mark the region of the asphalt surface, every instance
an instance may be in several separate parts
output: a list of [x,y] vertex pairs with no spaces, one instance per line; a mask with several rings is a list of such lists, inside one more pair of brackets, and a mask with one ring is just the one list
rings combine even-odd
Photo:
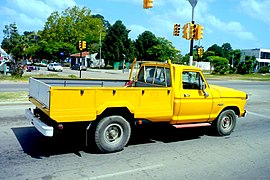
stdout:
[[33,105],[25,104],[16,104],[16,103],[0,105],[0,179],[76,179],[111,179],[119,180],[134,179],[176,179],[228,179],[232,180],[247,179],[270,179],[270,120],[269,113],[270,111],[269,82],[233,81],[216,81],[210,80],[209,84],[216,84],[234,88],[245,91],[249,94],[250,97],[247,104],[248,116],[244,118],[240,118],[234,131],[230,136],[224,137],[218,137],[211,134],[208,128],[178,129],[162,126],[156,126],[142,127],[133,131],[134,135],[125,149],[120,152],[108,154],[100,154],[90,148],[84,146],[84,137],[81,132],[73,132],[64,136],[60,136],[53,138],[45,138],[24,118],[24,109],[31,107]]
[[84,138],[78,131],[65,136],[59,136],[55,138],[45,138],[24,118],[23,113],[24,109],[30,107],[25,105],[7,106],[1,106],[0,111],[0,179],[102,179],[132,179],[205,179],[270,179],[270,173],[269,169],[270,163],[270,133],[269,128],[270,124],[269,111],[269,98],[263,103],[253,97],[259,97],[264,94],[252,96],[247,106],[249,113],[247,117],[239,119],[237,126],[233,133],[227,137],[219,137],[211,135],[205,128],[187,129],[172,129],[168,127],[160,126],[144,128],[137,130],[131,141],[123,151],[110,154],[100,154],[90,150],[84,146]]

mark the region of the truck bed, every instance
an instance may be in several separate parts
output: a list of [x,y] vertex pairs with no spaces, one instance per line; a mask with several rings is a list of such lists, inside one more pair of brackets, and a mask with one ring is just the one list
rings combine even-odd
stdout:
[[127,108],[132,114],[133,112],[135,118],[147,118],[154,121],[160,121],[169,120],[172,115],[172,87],[132,87],[126,88],[126,82],[129,80],[114,80],[92,79],[68,79],[46,78],[30,78],[29,87],[29,100],[52,119],[59,123],[68,122],[88,121],[92,121],[109,107],[112,108]]
[[35,100],[44,105],[49,109],[50,105],[49,101],[50,99],[50,94],[49,94],[51,87],[74,87],[78,88],[83,87],[124,87],[126,83],[129,80],[123,80],[103,79],[72,79],[64,78],[66,79],[60,78],[30,78],[29,81],[29,97],[33,97]]

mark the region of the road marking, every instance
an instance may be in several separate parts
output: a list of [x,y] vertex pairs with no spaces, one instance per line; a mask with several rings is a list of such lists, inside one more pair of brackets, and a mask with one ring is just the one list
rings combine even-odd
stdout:
[[263,118],[270,119],[270,117],[268,116],[257,113],[252,112],[248,111],[248,115],[249,114],[256,116],[263,117]]
[[163,164],[160,164],[156,165],[150,166],[134,169],[125,171],[119,172],[108,174],[98,176],[87,178],[88,180],[92,180],[104,178],[109,178],[122,175],[133,173],[135,172],[142,171],[146,170],[153,169],[157,168],[162,167],[165,165]]

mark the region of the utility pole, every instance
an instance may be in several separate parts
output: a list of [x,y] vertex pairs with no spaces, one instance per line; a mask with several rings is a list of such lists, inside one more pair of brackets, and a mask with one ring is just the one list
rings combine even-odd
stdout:
[[97,25],[99,29],[99,68],[101,68],[101,47],[102,49],[101,36],[102,30],[100,26],[98,25]]
[[102,48],[101,39],[101,28],[99,31],[100,34],[99,39],[100,52],[99,55],[100,55],[99,60],[100,58],[99,65],[99,69],[101,66],[101,46]]

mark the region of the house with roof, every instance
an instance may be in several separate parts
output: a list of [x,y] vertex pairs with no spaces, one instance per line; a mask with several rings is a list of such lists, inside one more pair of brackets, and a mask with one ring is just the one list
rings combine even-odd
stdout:
[[70,59],[71,66],[75,65],[76,64],[80,64],[87,67],[93,67],[91,68],[100,67],[105,67],[105,64],[104,59],[96,59],[96,57],[98,53],[91,54],[88,52],[81,52],[83,53],[78,53],[72,54],[70,55],[71,61]]

